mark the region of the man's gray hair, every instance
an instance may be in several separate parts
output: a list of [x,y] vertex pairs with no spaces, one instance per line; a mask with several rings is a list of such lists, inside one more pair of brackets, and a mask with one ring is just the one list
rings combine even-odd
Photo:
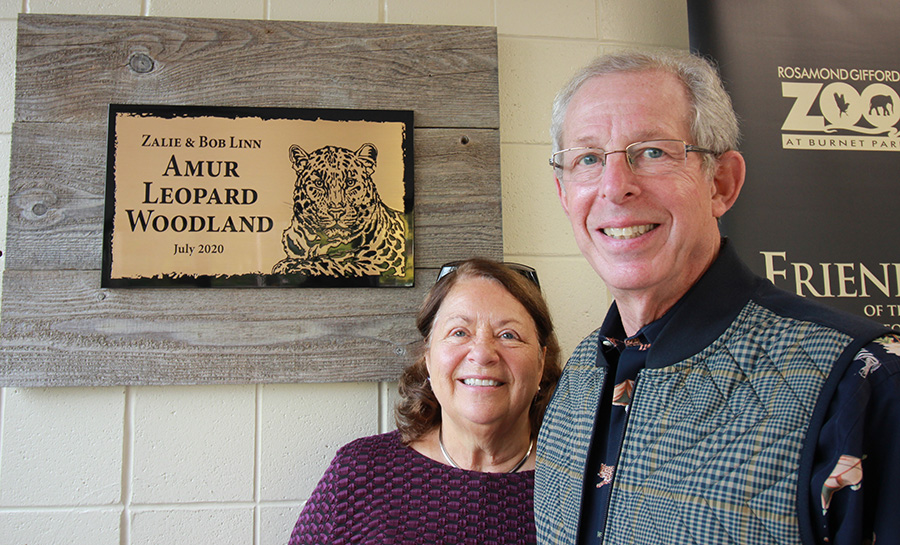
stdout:
[[712,150],[718,155],[737,148],[740,136],[737,118],[730,98],[724,88],[716,67],[705,58],[680,50],[650,51],[649,52],[627,51],[601,56],[579,71],[557,95],[553,105],[551,132],[554,153],[562,149],[563,127],[567,110],[572,98],[584,83],[594,77],[617,73],[656,70],[672,73],[683,83],[688,94],[691,110],[690,130],[694,145]]

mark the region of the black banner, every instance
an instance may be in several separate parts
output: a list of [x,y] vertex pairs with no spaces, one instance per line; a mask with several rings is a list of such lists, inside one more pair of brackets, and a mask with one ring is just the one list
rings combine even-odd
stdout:
[[741,150],[747,161],[747,180],[737,204],[723,219],[723,232],[733,238],[742,257],[755,271],[785,289],[870,318],[900,330],[900,241],[897,215],[900,193],[900,57],[894,44],[900,21],[900,3],[861,3],[842,0],[763,0],[751,3],[738,0],[688,0],[691,49],[716,59],[742,125]]

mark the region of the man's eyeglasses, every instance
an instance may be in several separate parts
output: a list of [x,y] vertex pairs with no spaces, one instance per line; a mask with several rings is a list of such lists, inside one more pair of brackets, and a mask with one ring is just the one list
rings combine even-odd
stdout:
[[[502,264],[525,277],[539,288],[540,286],[537,273],[535,269],[529,266],[512,262],[503,262]],[[443,265],[440,270],[437,281],[440,281],[443,277],[457,269],[465,261],[455,261]]]
[[669,174],[683,169],[688,152],[716,154],[714,151],[687,144],[681,140],[666,139],[636,142],[629,145],[623,150],[606,151],[600,148],[586,147],[574,147],[555,152],[550,159],[550,165],[554,168],[557,178],[566,185],[585,185],[595,183],[600,180],[606,165],[608,155],[623,152],[633,173],[640,176],[656,176]]

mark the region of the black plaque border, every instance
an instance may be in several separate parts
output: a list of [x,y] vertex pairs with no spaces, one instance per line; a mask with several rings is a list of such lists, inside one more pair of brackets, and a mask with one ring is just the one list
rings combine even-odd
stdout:
[[[258,288],[262,287],[341,288],[372,287],[414,287],[414,281],[414,110],[331,109],[317,108],[201,106],[129,104],[109,104],[108,111],[107,158],[101,288]],[[403,123],[404,197],[404,213],[408,219],[409,233],[413,235],[407,239],[410,277],[410,282],[392,282],[380,276],[337,277],[290,274],[279,275],[267,274],[173,276],[169,275],[141,278],[112,278],[112,242],[115,207],[115,189],[116,117],[120,112],[164,118],[209,116],[228,118],[253,117],[265,119],[395,122]]]

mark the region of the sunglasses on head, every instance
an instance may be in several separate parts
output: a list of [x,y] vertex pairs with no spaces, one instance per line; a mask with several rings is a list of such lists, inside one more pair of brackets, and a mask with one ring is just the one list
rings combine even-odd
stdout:
[[[520,274],[530,281],[540,289],[540,285],[537,273],[535,269],[529,266],[512,262],[503,262],[502,264],[507,267]],[[442,265],[436,281],[440,281],[443,277],[457,269],[464,261],[455,261]]]

